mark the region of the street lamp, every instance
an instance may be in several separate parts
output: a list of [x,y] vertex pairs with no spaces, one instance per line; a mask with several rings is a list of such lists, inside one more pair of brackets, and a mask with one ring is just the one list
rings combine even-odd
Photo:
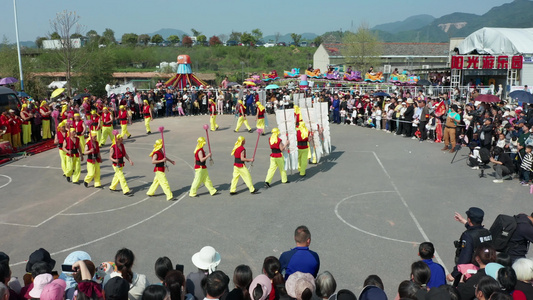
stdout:
[[20,78],[21,91],[24,91],[23,79],[23,75],[21,57],[20,46],[18,28],[17,13],[16,4],[16,0],[13,0],[14,8],[15,29],[16,31],[16,39],[18,55],[19,70]]

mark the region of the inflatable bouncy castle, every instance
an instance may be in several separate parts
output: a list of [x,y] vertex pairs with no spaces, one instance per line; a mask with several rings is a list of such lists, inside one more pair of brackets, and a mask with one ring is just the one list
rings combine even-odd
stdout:
[[300,68],[294,68],[290,71],[284,71],[284,78],[295,78],[299,76],[300,74]]
[[199,86],[207,86],[207,83],[195,76],[192,71],[191,64],[190,55],[179,55],[177,58],[178,66],[177,73],[165,83],[165,87],[172,86],[177,89],[182,89],[192,85]]
[[273,70],[269,73],[262,73],[262,80],[266,82],[271,81],[273,81],[279,79],[279,77],[276,70]]

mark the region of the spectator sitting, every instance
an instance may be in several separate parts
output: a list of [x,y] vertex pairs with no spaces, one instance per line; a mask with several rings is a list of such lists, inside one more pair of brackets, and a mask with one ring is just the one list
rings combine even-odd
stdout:
[[[170,300],[185,300],[185,290],[184,292],[185,284],[185,278],[182,272],[176,270],[172,270],[166,273],[164,280],[164,284],[170,292]],[[194,297],[190,294],[188,294],[186,299],[190,300]]]
[[302,225],[295,230],[294,237],[296,243],[296,247],[281,254],[280,258],[281,270],[285,275],[285,279],[295,272],[299,271],[305,273],[309,273],[315,277],[317,275],[320,265],[319,257],[317,253],[308,249],[311,242],[311,234],[308,228]]
[[249,266],[245,265],[240,265],[235,268],[233,279],[233,281],[235,288],[226,296],[226,300],[250,300],[250,295],[248,290],[253,279],[252,271]]
[[[84,261],[80,260],[72,265],[73,270],[77,271],[77,276],[81,277],[79,282],[76,288],[76,292],[74,298],[78,300],[103,300],[104,298],[102,291],[101,285],[94,281],[91,280],[93,276]],[[93,265],[93,271],[94,269],[94,263]]]
[[187,275],[186,282],[186,291],[194,296],[198,300],[202,300],[206,296],[201,283],[204,278],[209,274],[215,271],[217,267],[221,260],[220,254],[211,246],[204,246],[199,252],[195,253],[192,257],[192,263],[199,269],[195,272],[192,272]]
[[359,300],[387,300],[387,297],[384,291],[384,286],[382,281],[380,277],[376,275],[369,275],[365,280],[363,286],[364,286],[359,296]]
[[66,284],[64,280],[60,279],[55,279],[57,280],[54,280],[50,283],[46,285],[41,293],[41,295],[40,299],[43,300],[63,300],[64,298],[65,291],[66,287]]
[[[299,300],[310,300],[315,292],[315,281],[313,276],[309,273],[295,272],[287,279],[286,283],[286,287],[287,293],[291,298]],[[257,299],[251,299],[254,300],[259,300]]]
[[510,177],[510,175],[514,173],[515,169],[513,161],[510,158],[508,154],[503,151],[503,149],[496,147],[493,151],[493,156],[490,158],[490,162],[494,163],[495,177],[496,179],[493,180],[494,183],[502,183],[504,177]]
[[170,295],[169,291],[166,287],[159,285],[151,285],[146,288],[143,292],[142,297],[143,300],[170,300]]
[[171,261],[168,257],[164,256],[166,257],[160,257],[156,260],[155,265],[155,273],[159,280],[160,280],[160,284],[162,284],[168,272],[173,270],[173,266]]
[[263,273],[271,280],[272,284],[272,290],[269,297],[269,300],[279,299],[283,296],[286,296],[285,283],[284,277],[281,273],[281,265],[278,259],[274,256],[266,257],[263,263]]
[[514,269],[517,279],[517,283],[514,289],[522,291],[528,299],[533,299],[533,286],[530,284],[533,279],[533,260],[525,258],[520,258],[513,263],[512,268]]
[[398,293],[397,298],[400,299],[406,299],[417,300],[417,294],[421,287],[417,284],[411,281],[407,280],[401,282],[398,288]]
[[130,284],[129,295],[129,300],[140,300],[144,290],[149,284],[148,280],[147,280],[145,275],[141,274],[133,273],[132,268],[135,257],[132,251],[126,248],[121,248],[123,249],[118,250],[115,256],[115,263],[117,271],[110,274],[105,277],[103,285],[105,286],[108,280],[114,277],[119,276],[126,280]]
[[129,294],[129,283],[124,279],[118,276],[117,276],[108,280],[104,287],[105,296],[105,300],[128,300]]
[[432,258],[434,257],[435,250],[433,244],[429,242],[425,242],[420,244],[419,249],[419,255],[423,262],[426,263],[431,271],[429,280],[427,283],[427,287],[430,289],[434,287],[438,287],[446,283],[446,277],[444,269],[440,264],[433,262]]
[[229,279],[224,272],[220,271],[214,271],[206,277],[205,286],[205,291],[206,295],[204,299],[220,299],[224,294],[227,290],[227,286],[229,282]]
[[492,246],[488,243],[483,243],[477,247],[473,257],[473,261],[479,266],[479,270],[466,281],[458,284],[457,289],[461,297],[461,300],[470,300],[476,298],[478,295],[476,289],[476,284],[479,289],[480,282],[482,278],[486,277],[485,269],[486,265],[496,260],[496,252]]
[[329,299],[329,297],[335,293],[336,289],[336,282],[333,276],[330,272],[326,271],[317,276],[315,284],[316,286],[316,295],[321,298],[324,299]]

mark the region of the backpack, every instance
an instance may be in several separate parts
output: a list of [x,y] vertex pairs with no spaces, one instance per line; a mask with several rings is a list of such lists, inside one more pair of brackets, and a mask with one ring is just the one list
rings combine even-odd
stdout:
[[[490,153],[488,149],[486,148],[481,148],[479,151],[479,155],[482,163],[487,164],[490,162]],[[492,233],[492,230],[491,231]]]
[[503,252],[508,248],[509,241],[517,227],[517,217],[500,214],[496,218],[490,229],[492,236],[492,244],[496,251]]

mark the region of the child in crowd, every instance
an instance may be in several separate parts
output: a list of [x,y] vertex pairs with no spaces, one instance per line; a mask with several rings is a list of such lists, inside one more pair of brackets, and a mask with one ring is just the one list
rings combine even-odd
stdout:
[[343,107],[340,111],[341,122],[342,124],[346,124],[346,112],[344,108]]
[[378,106],[373,107],[375,108],[374,112],[375,118],[374,116],[375,121],[375,125],[377,130],[379,130],[381,129],[382,117],[382,111],[380,107]]
[[532,171],[533,158],[533,154],[532,152],[533,146],[529,145],[527,145],[525,149],[525,153],[526,153],[523,158],[520,167],[520,180],[521,180],[520,184],[523,186],[529,186],[529,178]]
[[434,113],[432,113],[431,112],[430,117],[426,126],[426,128],[428,131],[428,133],[429,141],[432,142],[435,140],[436,119]]
[[502,133],[500,133],[497,141],[496,146],[497,147],[504,149],[506,145],[505,135]]

